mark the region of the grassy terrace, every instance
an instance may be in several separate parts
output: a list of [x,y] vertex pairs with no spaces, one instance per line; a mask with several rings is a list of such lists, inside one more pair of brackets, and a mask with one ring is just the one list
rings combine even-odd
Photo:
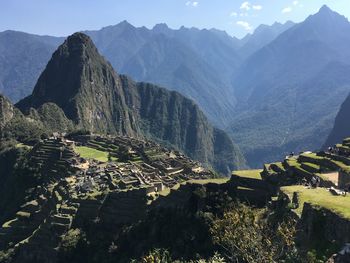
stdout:
[[232,172],[232,175],[236,175],[237,176],[246,178],[262,180],[260,173],[263,171],[261,169],[257,169],[255,170],[244,170],[236,171]]
[[24,148],[29,149],[29,150],[33,148],[32,146],[28,146],[28,145],[22,143],[18,143],[17,145],[16,143],[16,148]]
[[347,219],[350,219],[350,195],[344,196],[335,196],[330,193],[327,189],[323,188],[312,189],[308,189],[303,186],[288,186],[280,188],[282,189],[280,190],[287,194],[291,197],[294,192],[299,192],[300,204],[296,211],[299,216],[302,212],[304,201],[327,209],[337,214],[338,214]]
[[109,161],[108,160],[108,152],[106,152],[94,149],[94,148],[83,146],[78,146],[74,148],[76,152],[79,153],[82,158],[90,159],[94,159],[98,161],[105,162]]
[[204,185],[209,183],[218,184],[222,184],[226,183],[231,179],[229,178],[219,178],[215,179],[210,179],[194,180],[190,180],[186,182],[191,183],[200,184]]

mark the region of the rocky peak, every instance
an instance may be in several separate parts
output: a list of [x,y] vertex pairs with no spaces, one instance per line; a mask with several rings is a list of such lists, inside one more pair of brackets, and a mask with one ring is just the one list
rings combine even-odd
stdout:
[[67,38],[66,42],[63,45],[63,47],[67,46],[69,50],[80,50],[85,48],[89,46],[93,46],[92,39],[91,41],[90,37],[83,33],[77,32]]
[[328,25],[333,28],[339,26],[339,24],[344,23],[342,24],[346,23],[347,25],[348,21],[347,18],[334,11],[327,6],[328,5],[324,5],[320,8],[319,12],[309,17],[306,21],[306,22],[310,22],[319,24],[324,25],[322,26]]
[[134,135],[127,107],[123,90],[120,83],[119,77],[114,71],[112,67],[98,52],[90,37],[82,33],[75,33],[66,39],[66,40],[54,53],[46,68],[41,75],[35,87],[32,95],[21,101],[17,105],[22,111],[27,112],[32,107],[37,109],[44,104],[48,102],[56,103],[62,109],[67,117],[83,128],[97,132],[125,133],[123,134]]
[[324,14],[334,13],[327,5],[323,5],[320,9],[319,11],[320,15],[321,13]]

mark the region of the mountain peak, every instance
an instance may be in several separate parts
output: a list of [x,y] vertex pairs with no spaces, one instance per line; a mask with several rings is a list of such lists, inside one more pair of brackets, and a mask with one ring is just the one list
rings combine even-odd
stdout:
[[325,13],[334,12],[334,11],[330,9],[327,5],[324,5],[320,8],[319,13]]
[[87,46],[88,44],[92,44],[92,42],[91,38],[87,35],[83,33],[79,32],[77,32],[72,35],[68,37],[65,43],[69,48],[76,48],[79,46]]
[[343,16],[334,11],[326,5],[323,5],[320,9],[318,13],[315,14],[315,16],[320,16],[325,17],[325,16],[329,17],[333,17],[335,16],[339,17],[343,17]]
[[77,42],[75,41],[84,42],[88,42],[92,41],[89,36],[81,32],[77,32],[73,34],[69,36],[68,36],[67,40],[69,41],[67,42]]
[[168,25],[165,23],[160,23],[156,24],[153,28],[154,29],[169,29]]
[[348,25],[348,19],[344,16],[343,16],[329,8],[327,5],[323,5],[317,13],[308,17],[302,24],[310,24],[315,25],[319,27],[327,28],[331,31],[334,29],[339,28],[340,25],[347,27]]
[[[111,65],[99,54],[97,49],[91,39],[86,35],[82,33],[75,33],[69,37],[57,50],[53,55],[46,68],[40,76],[31,96],[27,97],[15,105],[20,109],[25,112],[29,111],[31,107],[37,109],[48,102],[54,103],[61,108],[67,117],[81,127],[93,131],[106,131],[112,133],[122,133],[134,136],[134,132],[138,128],[132,127],[127,105],[123,96],[123,92],[119,77],[114,71]],[[115,120],[123,120],[122,124]]]
[[127,20],[124,20],[122,21],[117,25],[122,26],[129,26],[133,27],[134,26],[130,24]]
[[160,33],[165,33],[169,32],[170,29],[166,23],[158,23],[160,24],[156,24],[152,29],[153,32]]

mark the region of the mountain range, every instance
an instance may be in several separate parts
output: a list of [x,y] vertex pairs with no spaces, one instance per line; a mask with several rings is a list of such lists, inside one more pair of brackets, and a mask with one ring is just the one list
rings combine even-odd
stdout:
[[[92,38],[100,53],[105,56],[120,73],[127,74],[139,81],[146,81],[158,84],[179,92],[196,101],[215,126],[224,127],[233,120],[231,114],[236,103],[231,85],[231,78],[233,73],[243,61],[245,54],[252,52],[272,40],[281,32],[290,26],[291,22],[282,25],[277,23],[271,26],[262,26],[257,30],[256,34],[250,35],[241,41],[228,35],[226,32],[213,29],[209,30],[183,27],[177,30],[170,29],[166,24],[159,24],[150,29],[143,27],[138,28],[131,25],[126,20],[114,26],[110,26],[94,31],[82,31]],[[30,94],[41,72],[44,68],[55,48],[64,41],[64,38],[32,35],[13,31],[0,32],[0,46],[3,50],[3,56],[0,60],[0,64],[9,71],[18,73],[0,75],[0,91],[15,102]],[[24,63],[26,56],[33,60],[34,68],[28,62]],[[23,49],[28,43],[36,49]],[[17,56],[9,61],[13,53],[17,50]]]
[[321,148],[331,130],[333,122],[341,104],[350,91],[349,65],[350,52],[349,48],[350,40],[350,22],[324,5],[318,13],[309,17],[303,22],[292,27],[278,36],[274,41],[260,49],[247,59],[237,72],[232,81],[235,92],[235,97],[240,98],[230,130],[234,138],[238,141],[250,164],[254,166],[262,162],[270,162],[291,151],[298,151]]
[[[28,118],[37,122],[39,126],[49,127],[51,131],[66,131],[73,128],[103,134],[120,134],[140,138],[144,137],[158,141],[184,152],[193,158],[206,164],[210,164],[219,171],[223,173],[228,173],[233,169],[244,165],[244,159],[239,150],[226,133],[212,126],[197,105],[191,100],[174,91],[170,91],[144,82],[138,83],[126,76],[117,74],[110,65],[98,52],[91,39],[83,33],[76,33],[68,38],[55,52],[39,79],[31,95],[18,102],[15,106],[21,110]],[[4,117],[10,114],[3,113]]]
[[[151,82],[179,92],[195,101],[207,116],[210,122],[228,132],[244,153],[250,166],[258,166],[263,162],[270,162],[281,157],[290,151],[319,149],[324,143],[332,128],[333,122],[341,104],[350,91],[350,82],[347,74],[349,63],[350,24],[347,19],[324,6],[315,14],[298,24],[291,22],[283,24],[276,23],[270,26],[263,25],[241,40],[215,29],[203,30],[182,27],[177,30],[171,29],[165,24],[158,24],[153,28],[135,27],[125,21],[119,24],[94,31],[83,31],[93,40],[101,54],[105,56],[119,73],[130,75],[134,80]],[[50,54],[65,38],[37,36],[13,31],[0,32],[0,48],[3,52],[0,58],[0,68],[6,68],[0,75],[0,91],[14,102],[30,94],[40,73],[50,58]],[[24,48],[27,44],[30,48]]]

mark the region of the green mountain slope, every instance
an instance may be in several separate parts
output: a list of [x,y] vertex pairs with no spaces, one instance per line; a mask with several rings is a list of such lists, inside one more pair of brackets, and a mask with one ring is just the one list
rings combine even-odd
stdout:
[[48,102],[56,104],[75,125],[74,127],[100,133],[123,134],[130,136],[139,137],[145,136],[165,142],[187,154],[191,157],[204,163],[211,164],[220,171],[226,173],[234,168],[244,164],[244,159],[237,148],[224,132],[218,130],[211,125],[203,113],[193,101],[186,98],[176,92],[171,92],[150,84],[137,83],[126,77],[115,73],[111,65],[100,55],[89,37],[81,33],[76,33],[67,39],[54,54],[47,67],[40,77],[34,89],[33,94],[16,104],[24,113],[28,114],[31,108],[38,109]]
[[58,45],[63,42],[63,38],[39,36],[13,31],[5,31],[0,33],[0,93],[4,94],[14,102],[18,101],[31,93],[38,77],[44,68],[51,55],[57,46]]
[[332,146],[337,143],[343,138],[348,138],[350,135],[350,124],[349,120],[350,112],[350,96],[348,96],[341,106],[339,111],[335,119],[334,125],[324,145],[324,148],[331,146]]

